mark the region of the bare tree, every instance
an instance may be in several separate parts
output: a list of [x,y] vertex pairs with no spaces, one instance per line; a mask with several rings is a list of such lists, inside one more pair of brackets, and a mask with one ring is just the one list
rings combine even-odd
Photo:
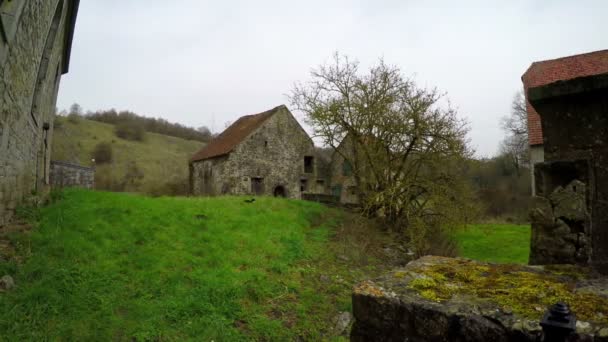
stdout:
[[312,81],[295,85],[290,96],[291,105],[306,115],[306,120],[314,128],[314,136],[322,139],[326,145],[335,148],[347,137],[352,149],[336,149],[352,166],[360,200],[368,214],[379,213],[391,222],[407,227],[428,225],[429,221],[438,222],[459,222],[469,204],[465,183],[459,171],[460,162],[471,155],[467,139],[468,127],[466,122],[458,118],[456,111],[448,106],[444,108],[438,105],[443,96],[435,89],[419,88],[414,81],[403,76],[400,69],[386,64],[381,60],[365,74],[359,74],[358,63],[336,54],[331,64],[321,66],[311,72]]
[[519,175],[520,168],[529,165],[529,149],[528,138],[527,115],[526,101],[522,91],[518,91],[514,96],[511,107],[511,114],[502,118],[501,127],[507,135],[501,143],[500,149],[501,153],[509,155],[512,159]]

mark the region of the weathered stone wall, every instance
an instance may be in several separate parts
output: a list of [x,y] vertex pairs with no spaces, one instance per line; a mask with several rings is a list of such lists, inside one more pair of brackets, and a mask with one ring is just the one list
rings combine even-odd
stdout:
[[50,151],[56,98],[61,75],[66,69],[66,45],[70,39],[71,23],[68,13],[74,9],[70,0],[24,0],[22,1],[3,1],[0,7],[0,19],[4,34],[0,34],[0,123],[0,225],[6,223],[10,218],[14,209],[24,198],[34,192],[42,192],[49,184]]
[[[300,199],[302,193],[313,193],[322,187],[317,187],[317,164],[315,159],[312,173],[306,173],[304,167],[304,156],[316,156],[312,140],[286,108],[282,108],[268,119],[228,155],[195,162],[191,165],[193,195],[209,195],[232,194],[237,195],[254,194],[254,183],[256,178],[261,179],[260,195],[273,196],[278,187],[283,187],[286,197]],[[304,185],[304,192],[300,189]]]
[[90,189],[94,189],[95,168],[87,167],[69,163],[57,161],[52,161],[50,165],[50,182],[52,187],[80,187]]
[[351,331],[351,341],[499,341],[528,342],[541,341],[543,332],[539,323],[548,307],[560,300],[567,300],[577,320],[576,331],[567,341],[608,341],[608,299],[604,296],[608,279],[599,277],[587,269],[555,266],[551,268],[535,266],[487,264],[470,260],[425,256],[387,274],[377,279],[365,281],[354,288],[352,297],[355,322]]
[[[346,161],[345,156],[352,160],[354,155],[353,143],[350,137],[345,137],[332,156],[330,167],[331,169],[331,182],[330,180],[331,194],[339,198],[339,202],[343,204],[357,204],[359,201],[357,190],[357,184],[354,175],[354,165],[345,166]],[[349,168],[351,172],[346,172]]]
[[[544,134],[544,151],[545,163],[536,164],[536,193],[541,199],[535,199],[537,212],[542,211],[549,213],[549,206],[553,209],[554,223],[548,214],[533,218],[532,224],[533,234],[531,250],[531,261],[537,263],[583,263],[590,262],[602,271],[608,273],[608,74],[603,74],[550,84],[545,86],[530,89],[528,95],[530,101],[540,115]],[[564,247],[560,250],[555,247],[549,249],[551,245]],[[583,256],[579,251],[588,254]]]

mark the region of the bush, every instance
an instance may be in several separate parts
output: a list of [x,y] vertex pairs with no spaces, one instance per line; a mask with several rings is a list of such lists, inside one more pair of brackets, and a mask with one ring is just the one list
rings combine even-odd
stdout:
[[78,114],[74,113],[72,113],[68,115],[67,119],[70,123],[77,124],[79,123],[81,118]]
[[98,164],[106,164],[111,162],[113,158],[113,152],[111,144],[107,142],[101,142],[96,145],[92,153],[92,158],[94,158],[97,165]]
[[117,137],[127,140],[138,141],[143,141],[145,136],[145,131],[143,126],[133,121],[128,122],[123,122],[116,124],[115,129],[115,133]]
[[147,192],[153,196],[187,196],[189,193],[189,180],[186,178],[180,178],[178,179],[170,180],[163,184],[156,186]]

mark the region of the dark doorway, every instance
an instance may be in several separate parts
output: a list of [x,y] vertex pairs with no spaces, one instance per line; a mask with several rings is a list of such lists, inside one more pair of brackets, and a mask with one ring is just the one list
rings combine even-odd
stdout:
[[304,172],[307,173],[313,173],[314,171],[314,158],[311,156],[305,156],[304,159]]
[[262,178],[256,177],[252,177],[251,180],[251,190],[254,195],[262,195],[264,192],[264,179]]
[[302,179],[301,182],[301,192],[304,192],[308,190],[308,183],[306,179]]
[[286,197],[286,192],[284,187],[280,185],[278,186],[276,186],[273,192],[273,195],[276,197]]

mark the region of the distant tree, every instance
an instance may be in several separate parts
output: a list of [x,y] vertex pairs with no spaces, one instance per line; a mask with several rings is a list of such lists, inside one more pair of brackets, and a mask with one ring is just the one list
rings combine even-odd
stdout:
[[69,113],[71,115],[75,115],[82,116],[83,114],[83,110],[81,106],[77,103],[75,103],[70,106]]
[[107,142],[101,142],[96,145],[92,153],[92,157],[95,161],[96,164],[106,164],[112,162],[113,156],[113,150],[111,144]]
[[115,125],[115,133],[117,137],[127,140],[138,141],[143,141],[145,136],[145,131],[142,125],[134,121],[125,121],[119,123]]
[[502,118],[501,127],[505,132],[506,136],[501,143],[500,148],[501,154],[508,155],[511,159],[519,175],[521,167],[528,166],[530,160],[529,151],[526,102],[524,94],[520,91],[514,95],[511,107],[511,114]]
[[201,134],[201,138],[202,138],[208,141],[212,139],[213,135],[210,129],[206,126],[202,126],[196,129]]
[[471,155],[467,138],[468,126],[452,108],[443,108],[438,104],[443,97],[437,90],[418,87],[414,81],[405,77],[399,68],[385,64],[382,60],[365,74],[360,74],[357,63],[336,54],[331,64],[322,66],[312,71],[312,81],[305,84],[296,84],[290,95],[291,104],[306,115],[307,122],[313,127],[315,137],[321,138],[326,145],[335,148],[348,136],[353,145],[352,153],[343,153],[336,149],[351,165],[360,200],[367,214],[378,214],[389,222],[411,233],[412,238],[428,236],[430,226],[446,227],[462,223],[473,204],[467,187],[467,183],[460,170],[463,161]]

